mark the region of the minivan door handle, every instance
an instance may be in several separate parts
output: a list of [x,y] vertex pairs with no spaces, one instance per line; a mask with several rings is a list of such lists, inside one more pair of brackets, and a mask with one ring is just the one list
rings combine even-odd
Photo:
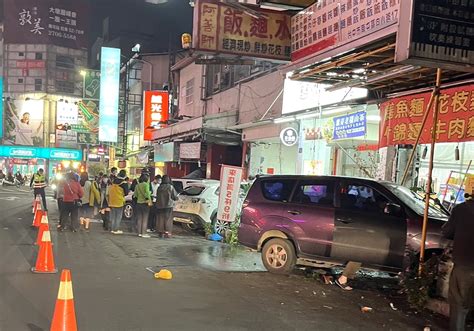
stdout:
[[338,218],[335,220],[344,224],[348,224],[353,223],[352,219],[348,218],[349,219],[344,219]]
[[302,213],[300,211],[294,210],[289,210],[288,213],[294,215],[299,215]]

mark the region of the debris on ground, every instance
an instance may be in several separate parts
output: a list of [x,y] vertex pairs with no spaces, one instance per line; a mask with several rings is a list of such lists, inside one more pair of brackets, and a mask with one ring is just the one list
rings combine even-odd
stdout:
[[397,311],[398,310],[394,305],[393,303],[390,303],[390,308],[391,306],[392,310]]
[[373,311],[373,308],[365,306],[363,307],[361,307],[361,311],[364,313],[371,312]]
[[333,307],[325,305],[323,305],[323,307],[331,310],[333,309]]
[[333,276],[325,275],[321,275],[321,278],[324,283],[324,284],[328,285],[332,285],[333,283]]

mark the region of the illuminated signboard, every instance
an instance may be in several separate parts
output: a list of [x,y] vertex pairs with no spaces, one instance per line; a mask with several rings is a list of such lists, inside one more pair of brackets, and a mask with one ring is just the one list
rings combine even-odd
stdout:
[[118,125],[119,90],[120,68],[120,49],[114,48],[102,47],[101,52],[101,70],[100,91],[99,114],[99,140],[107,142],[117,142],[118,135],[117,131]]
[[144,140],[153,140],[152,135],[152,130],[161,126],[166,125],[169,118],[169,96],[167,91],[144,91]]
[[82,151],[80,150],[69,149],[51,148],[32,147],[12,146],[0,146],[0,156],[3,157],[28,158],[41,158],[46,159],[67,160],[82,161]]
[[198,0],[194,9],[193,45],[196,50],[231,54],[243,56],[266,58],[288,61],[291,53],[290,14],[282,12],[253,8],[252,10],[259,13],[258,17],[249,15],[233,6],[214,0]]

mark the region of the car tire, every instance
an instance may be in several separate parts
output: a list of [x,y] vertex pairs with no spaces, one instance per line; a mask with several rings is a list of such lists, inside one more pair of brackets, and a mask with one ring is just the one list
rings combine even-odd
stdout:
[[262,261],[267,270],[272,273],[281,274],[288,274],[292,272],[295,266],[296,262],[296,256],[295,249],[293,245],[289,240],[279,238],[275,238],[266,242],[263,247],[262,252]]
[[216,233],[224,237],[226,230],[230,229],[229,222],[219,221],[216,216],[214,216],[211,222],[214,230],[214,233]]
[[134,212],[132,204],[128,203],[126,203],[124,207],[123,214],[123,216],[127,219],[132,219]]

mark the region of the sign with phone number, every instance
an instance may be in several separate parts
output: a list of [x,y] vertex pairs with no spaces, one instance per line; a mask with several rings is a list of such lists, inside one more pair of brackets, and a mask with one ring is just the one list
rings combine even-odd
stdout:
[[333,139],[336,140],[352,138],[363,136],[365,136],[366,132],[366,111],[361,111],[363,112],[359,112],[347,115],[336,117],[333,119],[334,123]]

